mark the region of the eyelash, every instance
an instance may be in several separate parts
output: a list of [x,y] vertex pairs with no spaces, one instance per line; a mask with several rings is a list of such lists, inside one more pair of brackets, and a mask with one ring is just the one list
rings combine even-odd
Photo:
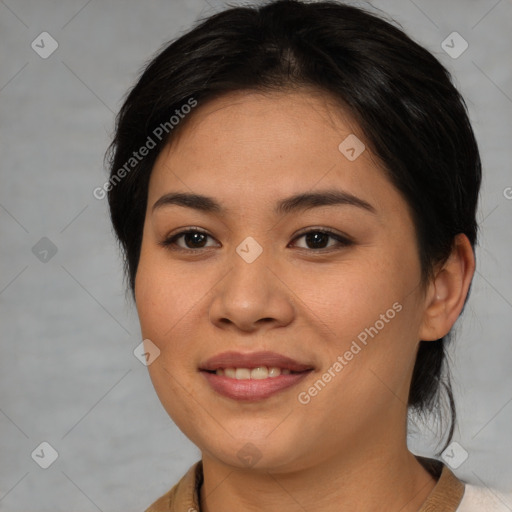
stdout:
[[[301,248],[298,249],[320,253],[324,253],[329,252],[353,245],[354,242],[348,237],[342,235],[327,228],[313,228],[300,233],[291,241],[295,241],[311,233],[319,233],[328,235],[338,242],[337,246],[317,249]],[[199,233],[214,238],[205,231],[191,227],[170,236],[158,244],[170,250],[182,252],[188,254],[196,254],[202,252],[200,251],[211,249],[211,247],[207,247],[192,249],[183,248],[176,245],[176,241],[181,237],[187,234]]]

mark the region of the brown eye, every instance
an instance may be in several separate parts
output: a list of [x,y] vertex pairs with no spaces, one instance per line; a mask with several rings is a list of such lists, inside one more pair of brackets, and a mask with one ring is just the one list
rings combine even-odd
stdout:
[[[295,241],[304,238],[306,246],[299,249],[309,249],[315,251],[327,250],[345,247],[353,244],[353,241],[347,237],[326,229],[314,229],[303,233],[294,239]],[[179,250],[187,252],[198,252],[202,249],[207,249],[213,245],[206,245],[208,238],[213,238],[205,232],[194,229],[189,229],[175,234],[165,239],[160,245],[175,250]]]
[[[328,230],[322,229],[315,229],[304,233],[295,238],[296,240],[303,238],[307,247],[298,247],[301,248],[319,250],[348,246],[353,244],[353,241],[346,237]],[[329,245],[329,239],[333,239],[335,243]]]
[[203,248],[206,242],[207,235],[199,232],[187,232],[189,233],[182,234],[179,238],[183,237],[183,240],[187,248]]
[[330,235],[326,233],[322,232],[310,232],[305,235],[305,240],[307,245],[311,248],[318,249],[325,248],[329,242]]
[[[207,239],[212,237],[204,232],[196,229],[188,229],[188,230],[180,232],[165,239],[165,240],[159,244],[174,250],[192,251],[212,247],[206,245]],[[181,243],[178,241],[182,239]]]

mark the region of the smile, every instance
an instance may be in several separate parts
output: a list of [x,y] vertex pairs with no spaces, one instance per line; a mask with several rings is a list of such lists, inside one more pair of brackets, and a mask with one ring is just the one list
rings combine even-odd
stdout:
[[287,356],[273,352],[265,351],[246,353],[229,351],[222,353],[208,359],[199,365],[199,370],[213,391],[218,394],[231,399],[249,402],[266,399],[297,384],[313,371],[313,366],[305,362],[300,362]]
[[215,372],[216,375],[225,376],[233,379],[242,380],[253,379],[258,380],[277,377],[281,375],[287,375],[293,372],[287,368],[271,367],[261,366],[262,367],[250,368],[218,368]]
[[233,368],[219,369],[215,371],[209,371],[203,370],[200,372],[204,377],[211,388],[215,393],[233,400],[248,402],[253,402],[267,399],[283,391],[299,384],[309,374],[314,370],[306,370],[299,372],[293,372],[288,369],[282,369],[275,367],[268,368],[264,367],[251,369],[245,368]]

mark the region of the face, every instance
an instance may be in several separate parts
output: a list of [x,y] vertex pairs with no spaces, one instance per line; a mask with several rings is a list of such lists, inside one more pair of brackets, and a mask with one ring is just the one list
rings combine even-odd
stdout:
[[[197,107],[178,137],[159,156],[151,175],[140,260],[136,277],[135,296],[143,337],[152,341],[147,350],[160,354],[148,368],[160,401],[176,424],[207,456],[219,462],[241,468],[256,460],[258,468],[276,471],[312,466],[333,457],[372,450],[384,443],[404,443],[406,404],[424,310],[424,297],[420,285],[420,265],[413,223],[406,202],[387,178],[368,148],[360,152],[365,139],[354,121],[324,95],[305,92],[261,94],[249,92],[231,94]],[[203,198],[172,195],[177,193],[208,197]],[[235,351],[234,358],[221,355]]]

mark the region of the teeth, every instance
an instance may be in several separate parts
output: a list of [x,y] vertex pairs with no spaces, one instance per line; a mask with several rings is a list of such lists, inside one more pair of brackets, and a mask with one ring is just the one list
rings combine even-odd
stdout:
[[250,370],[246,368],[236,368],[235,373],[235,378],[238,380],[250,379],[251,375],[251,370]]
[[220,368],[215,371],[217,375],[240,380],[245,380],[250,379],[259,380],[263,379],[277,377],[281,375],[287,375],[292,372],[286,368],[282,369],[278,367],[267,367],[264,366],[250,369],[248,368]]
[[270,377],[274,377],[279,376],[282,372],[280,368],[273,367],[268,369],[268,376]]
[[236,378],[235,376],[236,370],[233,368],[227,368],[225,369],[224,370],[224,375],[227,377],[232,378]]
[[[250,374],[250,378],[253,379],[265,379],[269,377],[269,371],[267,367],[257,367],[259,368],[255,368],[251,369]],[[239,369],[238,371],[237,369],[237,375],[238,373]]]

